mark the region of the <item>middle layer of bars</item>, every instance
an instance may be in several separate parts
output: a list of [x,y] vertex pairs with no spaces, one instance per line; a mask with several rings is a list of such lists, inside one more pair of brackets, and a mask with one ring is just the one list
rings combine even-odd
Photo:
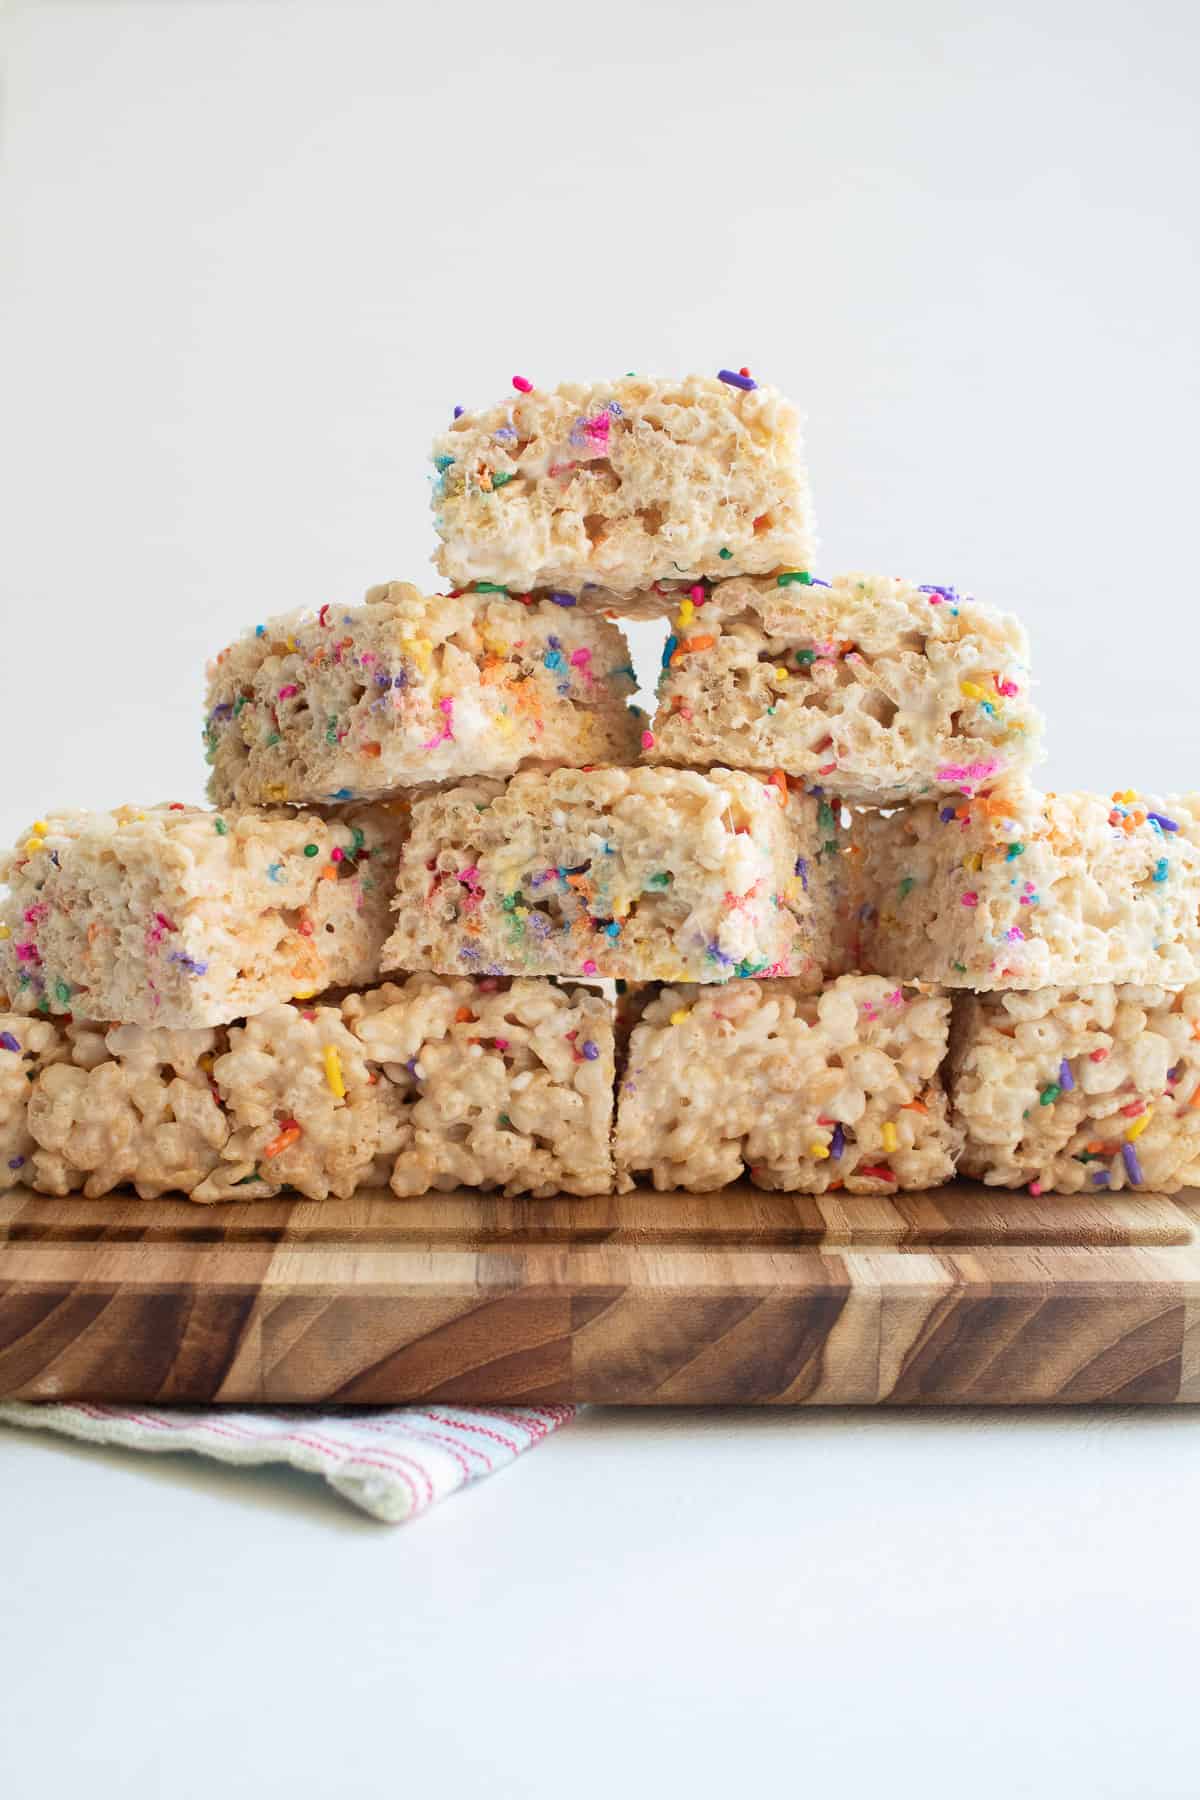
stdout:
[[634,768],[518,774],[507,784],[480,780],[417,801],[397,880],[397,926],[384,951],[383,967],[480,974],[507,973],[717,982],[757,974],[796,976],[813,988],[838,966],[837,925],[841,896],[843,833],[836,810],[822,799],[740,772]]

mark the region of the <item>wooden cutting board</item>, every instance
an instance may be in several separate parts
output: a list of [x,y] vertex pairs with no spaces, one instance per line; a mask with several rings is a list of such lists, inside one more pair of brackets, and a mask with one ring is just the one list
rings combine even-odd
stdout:
[[1200,1402],[1200,1191],[1174,1199],[1123,1194],[1105,1202],[1005,1193],[965,1184],[893,1199],[769,1195],[740,1185],[709,1196],[640,1192],[612,1200],[505,1200],[466,1192],[401,1202],[379,1193],[319,1205],[294,1199],[202,1208],[185,1202],[0,1196],[0,1397],[124,1402],[385,1403],[412,1401],[798,1404]]

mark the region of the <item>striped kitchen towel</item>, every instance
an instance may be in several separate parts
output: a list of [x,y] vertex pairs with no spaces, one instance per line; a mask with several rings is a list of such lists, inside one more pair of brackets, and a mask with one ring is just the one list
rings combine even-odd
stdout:
[[92,1403],[9,1403],[0,1404],[0,1424],[47,1429],[89,1442],[143,1451],[189,1451],[240,1466],[281,1463],[322,1477],[336,1491],[378,1520],[394,1524],[415,1518],[455,1491],[508,1465],[574,1417],[574,1406],[461,1407],[436,1405],[369,1410],[178,1408],[123,1407]]

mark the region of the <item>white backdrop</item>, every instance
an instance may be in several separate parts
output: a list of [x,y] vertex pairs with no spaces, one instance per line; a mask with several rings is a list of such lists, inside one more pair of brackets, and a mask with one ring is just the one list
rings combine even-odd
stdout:
[[[200,689],[206,657],[267,611],[353,598],[378,578],[431,579],[426,449],[454,405],[499,397],[518,371],[542,383],[629,368],[684,372],[747,363],[793,396],[807,415],[825,572],[858,567],[953,583],[1025,616],[1051,728],[1048,786],[1199,785],[1194,673],[1200,641],[1193,578],[1200,293],[1196,196],[1200,40],[1192,6],[1021,2],[1000,18],[950,0],[837,4],[776,0],[438,5],[143,3],[18,4],[8,17],[4,183],[4,738],[3,835],[52,805],[200,797]],[[653,667],[653,628],[642,628],[638,663]]]

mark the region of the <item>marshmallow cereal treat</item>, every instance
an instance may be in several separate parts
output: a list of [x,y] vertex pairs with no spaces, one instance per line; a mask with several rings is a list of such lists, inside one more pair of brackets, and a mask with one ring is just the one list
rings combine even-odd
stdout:
[[821,583],[804,572],[719,582],[698,605],[685,596],[665,649],[650,761],[770,770],[827,784],[847,802],[884,807],[939,793],[972,793],[1031,767],[1039,749],[1041,720],[1030,702],[1026,639],[1019,623],[944,589],[915,586],[895,578],[852,575]]
[[594,992],[529,981],[475,983],[423,974],[329,1002],[278,1004],[238,1025],[178,1030],[7,1017],[0,1028],[0,1141],[6,1153],[7,1179],[44,1193],[100,1196],[129,1183],[143,1199],[173,1192],[201,1201],[264,1198],[292,1189],[315,1201],[389,1184],[402,1197],[466,1186],[516,1193],[588,1195],[612,1191],[613,1031],[610,1004]]
[[961,1170],[991,1185],[1067,1194],[1112,1192],[1128,1187],[1170,1193],[1200,1178],[1200,982],[1174,992],[1155,986],[1104,984],[956,997],[948,1079],[955,1119],[966,1130]]
[[844,975],[817,995],[804,995],[791,980],[750,981],[722,988],[673,986],[638,997],[625,1067],[619,1083],[615,1146],[619,1188],[647,1178],[659,1189],[713,1190],[746,1175],[761,1188],[815,1194],[835,1189],[871,1194],[934,1186],[951,1179],[961,1136],[950,1122],[938,1071],[946,1054],[950,1002],[878,976]]
[[1200,976],[1200,835],[1182,807],[1124,790],[1109,799],[1091,793],[1039,794],[1022,784],[972,799],[922,802],[894,815],[862,814],[857,821],[861,967],[904,970],[906,978],[977,990],[1077,987],[1107,980],[1181,987]]
[[578,765],[636,760],[644,718],[625,703],[637,686],[628,647],[617,625],[546,601],[525,606],[492,598],[425,596],[406,583],[370,589],[365,606],[292,613],[258,626],[210,664],[205,727],[211,801],[219,806],[346,801],[479,774],[508,775],[527,762]]
[[395,930],[385,949],[383,967],[485,975],[507,973],[717,982],[758,974],[797,976],[815,987],[834,964],[843,830],[835,807],[778,782],[732,771],[697,772],[642,768],[518,773],[506,784],[481,779],[414,802],[412,831],[397,875]]
[[694,376],[672,382],[633,375],[588,385],[571,383],[546,391],[517,376],[511,398],[475,413],[456,407],[453,425],[435,442],[434,522],[442,541],[435,564],[456,587],[524,595],[545,589],[561,604],[616,604],[623,613],[664,613],[673,602],[652,593],[654,582],[770,573],[782,567],[809,568],[815,549],[812,509],[797,414],[787,401],[743,370],[722,370],[715,378]]
[[215,813],[179,805],[54,815],[36,822],[0,863],[10,891],[0,902],[0,987],[16,1012],[71,1013],[79,1018],[185,1028],[224,1023],[293,996],[376,978],[408,807],[399,805],[353,808],[340,817],[288,811]]

